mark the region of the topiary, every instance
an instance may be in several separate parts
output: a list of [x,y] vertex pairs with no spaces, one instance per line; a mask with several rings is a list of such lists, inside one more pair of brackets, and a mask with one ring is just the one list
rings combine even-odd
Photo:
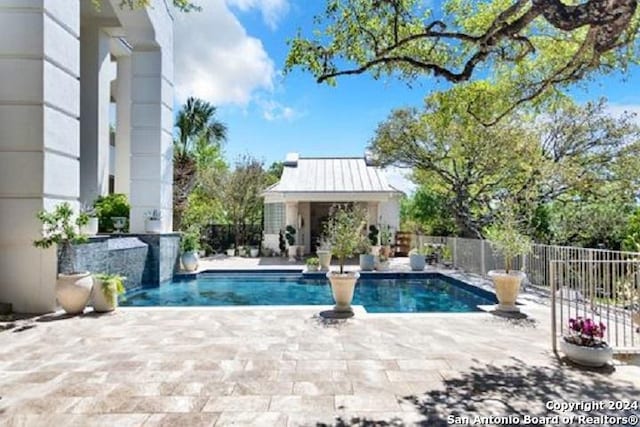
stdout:
[[[126,195],[124,194],[115,193],[105,196],[101,196],[97,198],[94,204],[99,221],[99,232],[112,232],[114,229],[112,217],[122,217],[129,218],[130,210],[130,206]],[[123,231],[128,233],[128,224]]]

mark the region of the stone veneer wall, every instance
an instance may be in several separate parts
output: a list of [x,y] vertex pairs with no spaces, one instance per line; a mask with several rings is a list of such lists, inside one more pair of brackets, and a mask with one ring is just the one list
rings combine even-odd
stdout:
[[[172,233],[168,234],[146,234],[91,237],[88,243],[74,245],[76,271],[90,271],[94,273],[106,273],[119,274],[126,277],[125,285],[127,289],[133,289],[145,285],[157,285],[165,281],[171,280],[175,271],[179,269],[179,255],[180,233]],[[58,265],[59,272],[62,266]]]

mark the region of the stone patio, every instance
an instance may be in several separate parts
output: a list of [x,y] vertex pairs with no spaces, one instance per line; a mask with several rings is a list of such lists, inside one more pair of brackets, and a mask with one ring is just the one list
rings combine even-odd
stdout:
[[[127,308],[111,314],[72,317],[56,314],[6,323],[0,337],[0,426],[138,426],[208,426],[215,425],[298,426],[334,425],[338,426],[447,425],[448,415],[553,415],[558,413],[544,407],[547,401],[638,399],[640,395],[640,367],[623,365],[591,371],[573,366],[551,354],[547,306],[531,303],[523,307],[529,317],[521,319],[502,318],[488,313],[448,314],[369,315],[359,308],[354,318],[344,321],[330,321],[317,314],[328,307],[266,308]],[[604,410],[575,412],[593,415],[619,412]]]

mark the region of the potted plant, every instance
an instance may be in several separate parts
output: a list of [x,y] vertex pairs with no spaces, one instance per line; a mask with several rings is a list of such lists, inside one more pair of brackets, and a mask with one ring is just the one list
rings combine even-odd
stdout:
[[621,285],[620,294],[625,309],[630,311],[632,321],[637,327],[636,331],[640,333],[640,289],[636,289],[633,282],[634,276],[638,272],[633,272],[632,274],[627,276]]
[[441,261],[444,266],[448,268],[453,266],[453,255],[450,247],[445,245],[442,249],[441,252]]
[[125,217],[111,217],[110,220],[112,224],[114,233],[122,233],[126,228],[127,222],[127,218]]
[[83,225],[80,226],[80,233],[89,236],[93,236],[97,235],[99,228],[99,222],[96,210],[92,205],[83,205],[79,217]]
[[613,350],[603,339],[606,328],[603,322],[597,323],[591,319],[579,317],[569,319],[569,335],[562,338],[560,342],[560,347],[562,351],[568,358],[574,362],[584,366],[595,367],[601,367],[608,363],[612,360]]
[[393,231],[389,225],[386,225],[381,228],[380,235],[380,240],[381,248],[380,253],[387,257],[387,258],[391,256],[391,248],[393,235]]
[[[126,222],[130,214],[130,206],[126,194],[113,193],[106,196],[99,196],[96,200],[93,205],[95,208],[99,221],[99,232],[127,232]],[[119,228],[116,228],[112,218],[120,218]]]
[[369,225],[367,236],[371,245],[371,254],[375,256],[379,255],[381,247],[379,243],[379,231],[375,224]]
[[503,311],[518,312],[519,308],[516,306],[516,302],[522,281],[525,277],[524,272],[517,270],[513,271],[513,264],[516,257],[528,254],[531,250],[532,245],[530,239],[526,236],[520,233],[514,213],[512,209],[506,208],[502,213],[497,222],[485,230],[485,235],[495,251],[504,257],[505,269],[488,271],[488,275],[492,280],[494,284],[498,303],[497,310]]
[[235,246],[232,244],[226,251],[227,256],[231,257],[235,256]]
[[147,233],[158,234],[162,233],[162,212],[158,209],[154,209],[145,213],[145,232]]
[[257,247],[251,247],[250,250],[250,256],[253,258],[255,258],[259,256],[259,248]]
[[423,271],[426,266],[426,256],[428,251],[428,247],[425,243],[422,248],[416,248],[412,249],[409,253],[410,266],[412,271]]
[[115,310],[118,306],[118,297],[124,294],[126,290],[124,285],[124,281],[126,278],[116,274],[109,274],[103,273],[94,276],[95,283],[91,295],[94,311],[99,312],[109,312]]
[[195,271],[198,266],[198,260],[199,240],[200,236],[198,230],[194,229],[191,229],[183,234],[181,241],[181,247],[182,251],[181,260],[183,267],[186,271]]
[[296,230],[293,226],[289,225],[285,227],[285,238],[288,246],[287,253],[288,253],[289,261],[295,261],[297,254],[298,250],[296,244],[295,246],[296,240]]
[[320,264],[320,269],[323,271],[328,271],[330,267],[331,259],[332,255],[330,242],[324,237],[320,240],[320,244],[318,249],[315,254],[318,256]]
[[45,249],[49,248],[55,244],[59,251],[59,263],[60,269],[56,283],[56,298],[65,311],[70,314],[77,314],[83,311],[89,299],[93,285],[93,279],[89,271],[76,272],[75,263],[75,256],[73,244],[87,242],[87,237],[78,231],[81,226],[85,225],[84,218],[76,217],[74,220],[74,213],[71,206],[67,201],[56,207],[52,212],[42,211],[38,212],[37,217],[42,223],[41,239],[34,241],[34,246]]
[[318,258],[316,257],[311,257],[306,260],[307,271],[310,272],[317,272],[319,269],[320,262]]
[[390,269],[389,262],[389,258],[383,253],[381,253],[378,257],[376,265],[376,270],[381,271],[387,271]]
[[366,222],[366,214],[361,208],[344,205],[335,205],[331,207],[329,218],[325,225],[325,234],[331,245],[332,254],[339,259],[339,272],[328,271],[327,276],[331,284],[332,292],[336,304],[334,308],[335,312],[352,312],[350,304],[353,298],[354,289],[359,276],[359,272],[344,272],[344,265],[345,259],[354,255],[362,238],[361,234]]
[[359,254],[360,253],[359,257],[360,271],[372,271],[375,266],[375,256],[371,253],[372,249],[369,238],[364,236],[361,239],[358,249]]

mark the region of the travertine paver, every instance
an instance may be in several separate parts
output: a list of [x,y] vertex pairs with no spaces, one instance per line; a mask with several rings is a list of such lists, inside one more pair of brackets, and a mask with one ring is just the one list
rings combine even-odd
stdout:
[[360,314],[346,321],[325,321],[316,314],[325,308],[286,309],[126,308],[112,314],[71,317],[51,315],[20,322],[13,328],[0,333],[0,425],[49,426],[57,425],[168,426],[255,425],[259,426],[338,425],[417,425],[445,425],[448,414],[472,415],[555,414],[544,407],[548,400],[638,399],[640,395],[640,367],[620,365],[608,370],[588,371],[557,360],[549,351],[548,309],[541,305],[525,306],[529,320],[510,320],[483,313],[472,314],[383,316]]

